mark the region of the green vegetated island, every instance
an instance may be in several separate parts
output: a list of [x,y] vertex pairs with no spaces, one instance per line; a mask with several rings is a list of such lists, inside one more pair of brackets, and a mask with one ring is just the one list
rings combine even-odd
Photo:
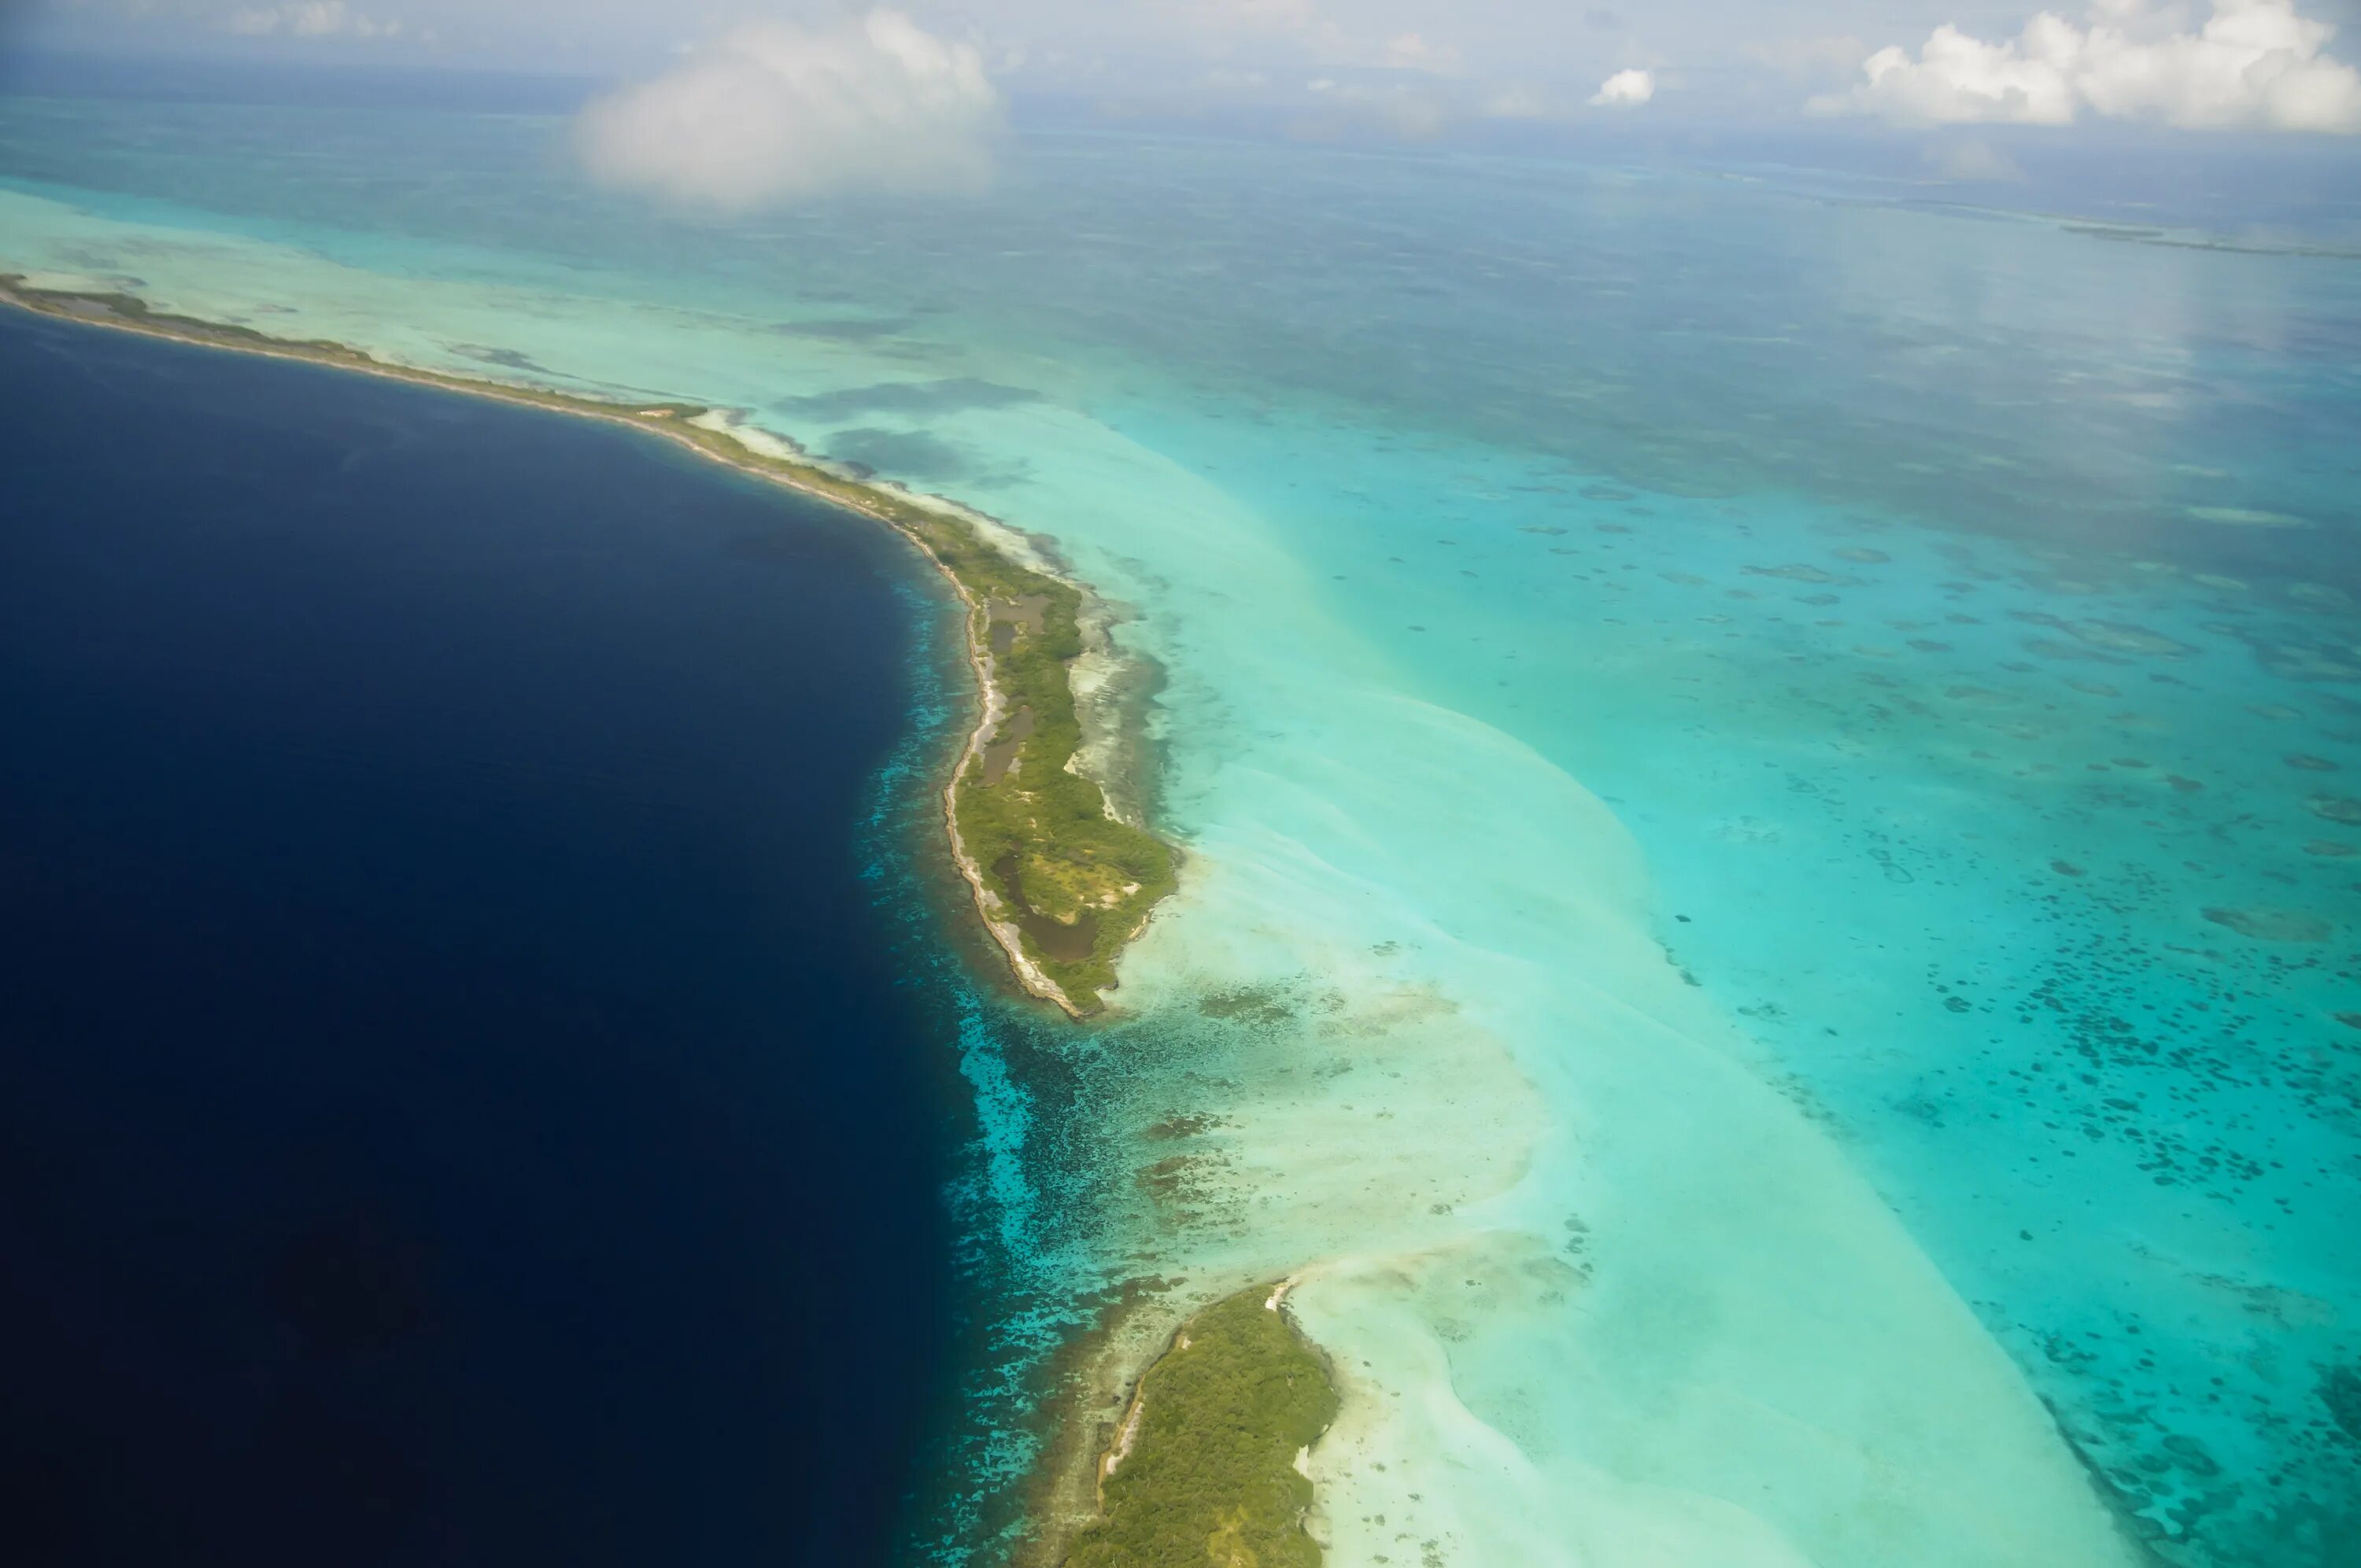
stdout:
[[1313,1488],[1301,1464],[1337,1413],[1338,1399],[1329,1369],[1284,1310],[1285,1285],[1265,1284],[1224,1299],[1191,1319],[1141,1379],[1113,1445],[1099,1463],[1100,1517],[1075,1534],[1062,1563],[1071,1568],[1318,1568],[1322,1551],[1303,1526]]
[[744,471],[860,512],[894,528],[917,545],[952,585],[968,611],[968,645],[983,711],[944,794],[949,839],[982,916],[1027,989],[1079,1016],[1097,1011],[1115,981],[1115,959],[1176,883],[1174,850],[1141,825],[1117,817],[1102,785],[1075,765],[1084,738],[1071,672],[1084,650],[1082,587],[1029,561],[1018,537],[970,512],[808,459],[790,444],[735,432],[723,412],[679,402],[630,404],[390,364],[335,340],[280,338],[245,326],[156,311],[134,294],[33,286],[20,274],[0,273],[0,301],[36,312],[203,345],[302,360],[631,425]]
[[[682,402],[625,403],[390,364],[342,342],[280,338],[245,326],[157,311],[129,293],[37,286],[0,271],[0,302],[44,314],[205,345],[306,361],[628,425],[890,525],[919,547],[954,587],[967,611],[967,641],[983,712],[944,791],[947,835],[982,916],[1027,988],[1079,1017],[1100,1009],[1120,951],[1176,883],[1174,850],[1141,825],[1116,817],[1101,784],[1074,764],[1083,739],[1071,668],[1084,650],[1082,587],[1029,561],[1016,540],[974,514],[812,461],[787,444],[752,444],[718,411]],[[1076,1533],[1062,1557],[1067,1568],[1313,1568],[1321,1552],[1303,1525],[1312,1488],[1298,1462],[1333,1420],[1338,1398],[1325,1364],[1282,1308],[1283,1286],[1258,1286],[1200,1311],[1141,1378],[1115,1445],[1098,1461],[1099,1517]]]

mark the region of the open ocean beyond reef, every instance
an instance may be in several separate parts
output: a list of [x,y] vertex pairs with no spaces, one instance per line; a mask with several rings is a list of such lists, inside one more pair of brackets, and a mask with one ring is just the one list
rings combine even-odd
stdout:
[[880,531],[609,429],[366,378],[14,316],[0,320],[0,460],[10,495],[0,554],[0,861],[7,877],[0,1014],[5,1459],[12,1562],[40,1563],[880,1562],[892,1548],[941,1404],[958,1314],[943,1186],[967,1113],[898,979],[891,917],[864,870],[939,606],[923,565]]
[[591,189],[568,166],[564,117],[369,98],[220,102],[62,92],[0,96],[0,269],[423,367],[604,397],[687,399],[1046,537],[1152,668],[1156,811],[1187,853],[1181,888],[1125,959],[1115,1013],[1079,1027],[1010,1001],[946,883],[928,790],[966,699],[941,593],[895,541],[615,433],[429,393],[39,323],[6,323],[0,850],[8,908],[9,1312],[51,1338],[21,1365],[56,1530],[302,1532],[358,1510],[389,1560],[446,1530],[489,1560],[989,1562],[1020,1522],[1046,1372],[1126,1280],[1161,1280],[1169,1310],[1301,1270],[1291,1302],[1338,1369],[1345,1413],[1309,1461],[1332,1566],[2353,1568],[2361,1533],[2361,278],[2354,217],[2209,165],[2181,204],[2113,205],[2057,170],[1980,204],[1914,180],[1776,167],[1397,153],[1028,126],[987,199],[695,220]]

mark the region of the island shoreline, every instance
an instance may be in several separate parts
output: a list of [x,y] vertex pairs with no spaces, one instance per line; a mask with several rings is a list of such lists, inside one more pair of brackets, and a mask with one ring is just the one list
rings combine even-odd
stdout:
[[[642,410],[625,403],[390,363],[352,345],[326,340],[312,343],[274,337],[237,324],[156,312],[134,297],[29,285],[22,274],[0,271],[0,303],[47,318],[190,345],[361,374],[522,408],[605,422],[649,435],[740,474],[881,524],[919,553],[946,583],[964,611],[963,641],[976,717],[938,795],[945,839],[975,911],[1021,990],[1079,1021],[1092,1015],[1026,951],[1022,930],[994,906],[996,896],[960,828],[961,786],[1007,714],[1007,697],[994,679],[985,598],[955,571],[933,544],[889,510],[879,487],[800,459],[769,459],[737,435],[734,422],[700,423],[705,415],[730,419],[726,409],[653,400]],[[1025,564],[1024,569],[1057,581],[1088,598],[1087,586],[1042,566]],[[940,498],[925,498],[949,509],[972,531],[981,514]],[[1121,946],[1136,938],[1153,916],[1153,900],[1121,938]],[[911,507],[926,510],[918,494],[898,488]],[[829,479],[826,486],[796,472],[797,466]],[[1090,778],[1105,800],[1109,784]]]
[[[962,650],[972,685],[972,714],[956,758],[935,796],[945,842],[978,916],[1019,988],[1079,1021],[1091,1016],[1025,949],[1022,933],[1002,910],[960,824],[961,787],[1009,713],[1009,696],[994,673],[991,596],[962,577],[931,543],[888,509],[897,496],[806,460],[800,448],[772,435],[795,455],[774,458],[739,437],[730,410],[657,400],[633,404],[388,363],[344,343],[282,340],[241,326],[148,311],[127,314],[114,296],[27,286],[21,276],[0,270],[0,302],[42,317],[169,342],[357,373],[545,412],[594,420],[646,434],[742,475],[883,525],[920,554],[949,587],[963,615]],[[1043,1395],[1048,1440],[1017,1495],[1020,1529],[1013,1560],[1038,1568],[1061,1568],[1082,1541],[1110,1525],[1106,1490],[1111,1445],[1134,1448],[1148,1383],[1196,1321],[1224,1300],[1183,1290],[1184,1307],[1166,1299],[1179,1282],[1133,1277],[1097,1301],[1093,1322],[1055,1356]],[[1138,692],[1115,691],[1098,699],[1117,711],[1147,703],[1164,674],[1159,665],[1115,653],[1111,628],[1120,617],[1028,538],[1029,561],[1017,562],[974,521],[1002,531],[1008,526],[941,499],[895,488],[906,505],[927,511],[927,499],[951,510],[981,543],[1026,572],[1060,583],[1087,600],[1086,647],[1112,663],[1113,684],[1137,681]],[[1103,779],[1080,769],[1074,770],[1095,787],[1109,818],[1148,818],[1156,787],[1150,773]],[[1118,938],[1126,946],[1152,920],[1157,895]],[[1113,1425],[1098,1414],[1112,1405]],[[1126,1419],[1136,1427],[1123,1443]]]

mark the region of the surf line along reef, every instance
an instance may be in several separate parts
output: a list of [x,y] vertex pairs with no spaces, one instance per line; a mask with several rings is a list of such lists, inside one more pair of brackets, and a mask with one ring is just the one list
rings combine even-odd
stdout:
[[1104,784],[1082,768],[1083,729],[1072,670],[1085,651],[1085,591],[1050,567],[1021,535],[968,510],[814,462],[788,443],[736,425],[725,411],[686,403],[628,404],[391,364],[341,342],[279,338],[247,327],[157,311],[129,293],[36,286],[20,274],[0,273],[0,302],[57,317],[204,345],[300,360],[629,425],[729,466],[885,523],[920,548],[966,607],[966,647],[977,683],[982,713],[943,791],[946,834],[980,915],[1026,989],[1079,1018],[1103,1009],[1102,992],[1115,985],[1115,959],[1176,883],[1175,850],[1139,822],[1118,814]]

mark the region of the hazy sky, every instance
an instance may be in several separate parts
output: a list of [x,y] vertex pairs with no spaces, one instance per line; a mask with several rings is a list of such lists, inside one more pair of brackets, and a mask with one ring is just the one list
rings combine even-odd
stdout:
[[838,89],[905,122],[941,98],[954,116],[975,109],[974,72],[991,95],[1078,94],[1113,108],[1185,113],[1257,105],[1323,113],[1418,138],[1466,119],[1840,117],[1907,126],[2011,123],[2071,129],[2106,122],[2305,134],[2361,134],[2361,0],[2064,0],[2050,16],[2028,0],[899,0],[882,45],[869,6],[802,0],[13,0],[16,45],[328,59],[368,58],[576,71],[635,81],[686,71],[685,92]]

